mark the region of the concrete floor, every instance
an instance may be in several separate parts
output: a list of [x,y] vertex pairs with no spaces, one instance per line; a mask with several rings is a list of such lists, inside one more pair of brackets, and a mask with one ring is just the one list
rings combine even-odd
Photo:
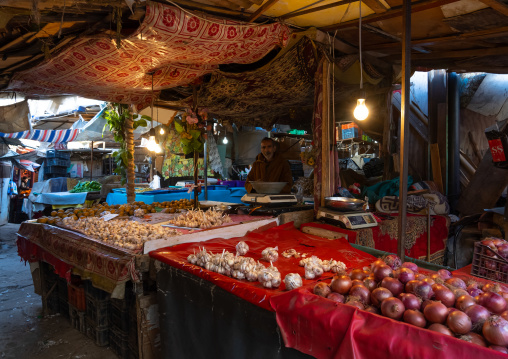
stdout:
[[59,315],[42,316],[42,306],[41,297],[35,294],[29,265],[22,262],[17,254],[16,239],[16,233],[19,228],[18,224],[7,224],[0,227],[0,359],[22,359],[26,358],[49,359],[113,359],[118,357],[107,347],[99,347],[91,340],[77,330],[71,327],[70,323],[66,318]]

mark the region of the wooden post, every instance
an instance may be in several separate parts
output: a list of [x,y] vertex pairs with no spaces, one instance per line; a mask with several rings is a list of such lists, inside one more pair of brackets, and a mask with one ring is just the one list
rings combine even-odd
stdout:
[[322,132],[322,139],[321,158],[322,162],[321,201],[321,206],[324,207],[324,198],[331,195],[330,190],[330,136],[329,131],[330,127],[329,123],[330,119],[329,112],[329,71],[330,65],[328,60],[325,60],[323,67],[323,74],[322,113],[322,124],[321,128]]
[[426,259],[430,264],[430,255],[431,237],[430,233],[431,225],[430,205],[430,204],[427,204],[427,255]]
[[[131,203],[135,201],[135,174],[134,151],[133,118],[132,110],[129,115],[125,120],[125,134],[127,150],[129,154],[127,170],[127,187],[126,185],[127,193],[127,202]],[[120,109],[121,111],[121,104]]]
[[410,98],[411,54],[411,1],[403,1],[403,37],[402,42],[403,46],[402,51],[402,88],[400,138],[400,170],[399,193],[399,206],[398,229],[398,248],[397,253],[403,263],[405,258],[405,249],[407,201],[408,165],[407,151],[409,146],[409,126],[410,104]]
[[94,180],[93,179],[93,163],[94,165],[93,156],[93,149],[94,141],[91,141],[91,153],[90,151],[91,158],[90,175],[90,181]]

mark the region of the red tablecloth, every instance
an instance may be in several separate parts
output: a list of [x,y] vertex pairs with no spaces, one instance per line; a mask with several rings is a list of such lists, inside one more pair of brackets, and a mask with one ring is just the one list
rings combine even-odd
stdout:
[[330,358],[381,359],[425,358],[432,359],[442,358],[453,359],[478,359],[483,358],[496,359],[507,358],[505,354],[438,333],[364,311],[314,295],[308,289],[301,288],[276,296],[271,297],[270,301],[276,313],[276,318],[284,340],[286,347],[290,347],[320,359]]
[[[332,225],[313,223],[309,223],[302,226],[313,226],[347,234],[349,242],[383,251],[397,254],[398,223],[398,219],[395,213],[394,219],[383,220],[375,227],[366,228],[357,230],[347,230]],[[406,232],[407,231],[405,251],[406,256],[416,259],[426,260],[427,250],[427,216],[421,216],[408,214]],[[443,265],[445,251],[449,225],[449,218],[446,216],[437,215],[431,217],[430,242],[430,252],[431,262],[439,265]]]
[[[283,225],[272,228],[260,233],[250,233],[243,237],[228,239],[215,239],[204,242],[194,243],[187,243],[165,248],[150,252],[150,256],[162,262],[181,269],[207,280],[232,293],[239,297],[265,309],[273,311],[268,299],[285,291],[284,283],[277,289],[266,289],[258,282],[249,282],[245,280],[238,280],[206,270],[196,265],[190,264],[187,260],[188,255],[202,247],[215,253],[220,253],[223,249],[236,254],[235,245],[242,239],[249,245],[249,251],[246,255],[259,261],[263,248],[278,246],[279,253],[292,248],[301,253],[307,253],[308,257],[314,255],[322,259],[333,259],[342,261],[350,268],[362,267],[371,263],[375,258],[370,255],[352,248],[346,240],[328,240],[316,236],[305,234],[294,228],[292,223]],[[279,255],[279,259],[272,264],[277,267],[283,280],[286,274],[297,272],[304,278],[304,269],[298,265],[301,258],[285,258]],[[330,280],[333,274],[327,271],[320,279]],[[316,280],[304,280],[304,285],[312,283]],[[270,264],[265,262],[266,267]]]

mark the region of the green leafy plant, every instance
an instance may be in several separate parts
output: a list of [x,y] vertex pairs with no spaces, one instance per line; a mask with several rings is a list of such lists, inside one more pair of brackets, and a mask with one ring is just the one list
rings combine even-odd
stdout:
[[[120,144],[120,149],[115,151],[113,154],[116,165],[115,173],[122,176],[121,177],[122,184],[125,184],[127,179],[127,170],[128,162],[132,157],[134,155],[127,150],[125,120],[131,116],[130,108],[129,105],[114,103],[109,103],[104,116],[107,122],[103,130],[109,127],[109,130],[113,133],[114,141]],[[137,115],[133,122],[133,128],[135,129],[139,127],[146,127],[151,119],[149,116],[145,116]]]
[[190,109],[185,109],[187,111],[175,117],[175,129],[180,135],[180,139],[184,153],[187,154],[194,152],[199,152],[203,151],[204,143],[202,133],[205,130],[204,125],[207,118],[207,113],[206,109],[201,109],[196,112]]

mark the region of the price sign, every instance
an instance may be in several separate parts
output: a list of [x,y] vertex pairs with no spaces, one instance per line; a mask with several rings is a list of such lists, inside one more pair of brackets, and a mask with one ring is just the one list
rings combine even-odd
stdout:
[[118,214],[109,214],[105,215],[102,217],[104,221],[108,221],[120,215]]

